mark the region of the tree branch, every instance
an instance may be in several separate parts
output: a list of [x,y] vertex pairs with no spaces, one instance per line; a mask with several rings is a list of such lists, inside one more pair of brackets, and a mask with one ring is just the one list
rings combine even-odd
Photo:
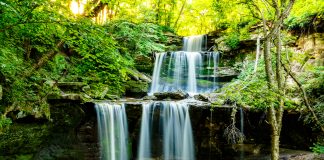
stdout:
[[323,127],[315,113],[308,100],[306,92],[302,85],[297,79],[294,73],[289,70],[287,66],[281,61],[281,65],[282,65],[286,73],[290,75],[290,76],[295,82],[297,84],[303,95],[303,99],[307,107],[312,114],[313,117],[316,122],[320,127],[323,133],[324,131],[324,127]]
[[[57,52],[54,49],[47,54],[42,57],[41,58],[37,63],[33,65],[31,69],[26,72],[25,73],[23,76],[23,77],[27,77],[31,76],[34,72],[36,70],[37,70],[45,64],[46,64],[46,62],[50,59],[51,59],[55,56]],[[55,48],[59,48],[62,47],[63,43],[62,39],[60,42],[58,42]]]

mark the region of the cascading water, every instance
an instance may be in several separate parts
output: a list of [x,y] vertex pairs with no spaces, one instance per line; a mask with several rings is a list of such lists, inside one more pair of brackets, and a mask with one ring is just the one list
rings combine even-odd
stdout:
[[183,49],[184,51],[193,52],[197,52],[202,51],[207,49],[207,36],[205,35],[195,35],[197,36],[184,37],[184,42]]
[[143,104],[142,111],[141,129],[140,132],[140,140],[138,154],[138,158],[139,160],[148,159],[151,157],[151,142],[152,134],[151,134],[153,122],[155,106],[151,106],[150,104]]
[[143,109],[141,128],[140,140],[139,151],[138,159],[147,159],[152,158],[150,149],[152,146],[151,142],[153,133],[152,126],[153,119],[154,112],[159,110],[155,108],[159,108],[160,114],[160,124],[159,128],[161,129],[158,134],[162,134],[161,136],[163,140],[163,151],[162,155],[157,155],[163,157],[163,159],[168,160],[194,160],[195,158],[194,144],[191,125],[189,112],[187,103],[181,102],[163,101],[165,102],[155,102],[144,104]]
[[100,103],[95,105],[97,116],[99,136],[101,159],[106,160],[128,160],[128,131],[126,114],[124,105],[103,103]]
[[[142,109],[142,115],[140,133],[140,139],[138,144],[137,159],[142,160],[157,158],[161,158],[167,160],[194,160],[195,156],[194,143],[188,104],[184,101],[165,101],[159,102],[144,103]],[[207,48],[206,44],[207,36],[193,36],[184,38],[184,51],[157,53],[156,57],[151,88],[150,93],[181,90],[188,92],[191,96],[197,93],[214,91],[218,86],[215,72],[218,64],[219,54],[215,52],[204,52]],[[124,105],[103,103],[100,103],[95,106],[97,111],[99,135],[101,148],[101,159],[110,160],[125,160],[129,159],[128,146],[128,132],[126,115]]]
[[217,68],[218,64],[219,54],[216,52],[205,52],[207,39],[205,35],[198,36],[184,37],[184,51],[170,52],[157,53],[156,58],[153,75],[152,83],[149,95],[151,95],[157,92],[166,92],[180,90],[187,92],[191,95],[193,95],[197,93],[210,92],[218,88],[218,84],[215,76],[215,72]]
[[240,130],[243,135],[244,133],[244,115],[243,110],[244,109],[240,108]]

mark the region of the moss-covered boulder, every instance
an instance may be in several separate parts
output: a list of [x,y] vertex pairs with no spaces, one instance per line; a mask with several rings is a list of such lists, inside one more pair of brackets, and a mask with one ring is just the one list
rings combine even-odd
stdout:
[[[96,146],[97,141],[97,134],[95,126],[91,125],[84,126],[89,122],[88,116],[95,117],[94,107],[88,107],[88,103],[81,104],[80,101],[75,101],[68,99],[50,99],[48,101],[50,105],[50,119],[48,120],[35,119],[35,117],[29,115],[20,117],[22,118],[13,119],[13,122],[8,129],[0,131],[0,159],[10,160],[21,159],[27,160],[32,159],[40,160],[49,159],[81,159],[90,159],[85,156],[86,153],[91,157],[96,157],[93,159],[98,159],[97,152],[89,151],[87,145]],[[91,131],[85,131],[81,128],[91,129]],[[13,115],[17,111],[12,111]],[[20,116],[20,111],[16,116]],[[89,137],[92,137],[89,142]],[[8,112],[8,116],[10,117]],[[94,148],[98,147],[91,147]]]
[[134,61],[135,63],[135,67],[138,71],[150,74],[153,72],[154,62],[154,60],[150,57],[145,56],[141,55],[137,55],[139,56],[136,56]]
[[49,135],[49,131],[50,125],[45,123],[43,124],[21,124],[17,123],[10,126],[10,127],[7,131],[0,133],[0,156],[11,157],[15,157],[19,155],[25,155],[32,154],[38,151],[41,147],[44,141],[46,141]]
[[149,83],[147,82],[131,80],[129,80],[128,82],[127,80],[125,87],[126,85],[126,88],[125,95],[128,97],[143,98],[142,97],[146,96],[147,93],[149,88]]
[[173,92],[160,92],[154,93],[154,96],[159,100],[171,99],[178,100],[185,99],[189,97],[189,94],[180,90]]

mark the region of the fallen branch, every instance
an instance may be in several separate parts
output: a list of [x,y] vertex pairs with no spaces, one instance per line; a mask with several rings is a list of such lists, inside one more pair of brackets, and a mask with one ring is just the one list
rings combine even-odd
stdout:
[[294,73],[289,70],[287,66],[281,61],[281,65],[282,65],[286,73],[290,75],[290,76],[295,82],[298,86],[301,91],[302,91],[303,95],[303,99],[307,107],[312,114],[313,117],[316,122],[320,127],[322,131],[323,132],[324,132],[324,128],[317,117],[315,113],[308,100],[306,92],[302,85],[297,79]]
[[57,42],[57,44],[53,50],[52,50],[47,54],[42,57],[41,58],[37,63],[32,66],[32,69],[31,69],[24,74],[23,77],[28,77],[33,74],[35,70],[37,70],[43,66],[43,65],[47,63],[46,62],[54,57],[57,53],[56,49],[62,47],[63,43],[62,39],[58,44]]

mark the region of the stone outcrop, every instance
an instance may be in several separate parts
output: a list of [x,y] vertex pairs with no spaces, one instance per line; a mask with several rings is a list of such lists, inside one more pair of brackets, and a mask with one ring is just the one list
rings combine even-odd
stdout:
[[194,95],[194,98],[199,101],[210,102],[209,98],[206,96],[202,94],[196,94],[198,95]]
[[144,97],[147,93],[149,88],[149,84],[151,83],[151,78],[143,73],[140,72],[134,69],[128,69],[127,73],[129,78],[130,78],[125,84],[125,96],[127,97],[140,98]]
[[169,99],[178,100],[185,99],[189,97],[189,94],[180,90],[173,92],[160,92],[152,94],[158,99],[156,100],[162,100]]
[[157,100],[157,97],[153,96],[146,96],[141,99],[145,100]]
[[296,42],[297,47],[296,49],[301,52],[297,52],[297,53],[302,54],[306,53],[309,57],[309,59],[313,59],[314,63],[318,66],[323,66],[324,64],[324,33],[314,33],[310,35],[304,35],[299,38]]
[[126,89],[125,93],[126,97],[142,98],[142,97],[146,96],[149,88],[149,84],[148,82],[138,81],[130,80],[128,81],[127,81],[125,85]]

